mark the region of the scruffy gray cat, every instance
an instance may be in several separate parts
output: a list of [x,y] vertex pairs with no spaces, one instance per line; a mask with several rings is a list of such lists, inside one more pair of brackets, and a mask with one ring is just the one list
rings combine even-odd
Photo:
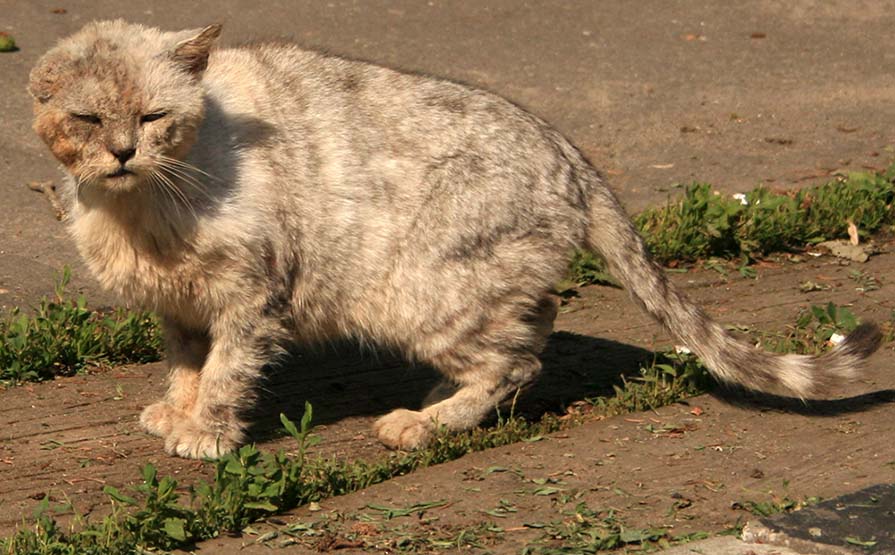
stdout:
[[460,387],[454,396],[418,411],[397,410],[377,420],[376,433],[387,446],[409,449],[425,444],[437,424],[457,431],[474,426],[509,394],[532,380],[540,370],[539,356],[557,312],[549,291],[563,276],[574,247],[589,248],[603,255],[637,302],[703,359],[719,380],[805,397],[822,394],[856,374],[856,365],[879,345],[878,329],[865,325],[822,358],[767,354],[735,340],[669,284],[609,189],[576,149],[546,123],[497,96],[454,83],[320,54],[281,44],[212,50],[221,28],[172,33],[116,21],[90,24],[46,53],[31,73],[29,89],[35,100],[35,129],[67,171],[71,230],[83,257],[102,284],[132,303],[154,309],[163,319],[171,372],[168,396],[144,410],[140,421],[147,430],[165,438],[166,451],[185,457],[215,457],[244,442],[244,417],[262,368],[289,340],[317,341],[339,335],[396,348],[409,358],[431,364]]

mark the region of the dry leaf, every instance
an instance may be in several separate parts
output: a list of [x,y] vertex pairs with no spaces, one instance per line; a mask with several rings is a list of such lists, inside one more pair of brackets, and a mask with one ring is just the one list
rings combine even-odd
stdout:
[[859,245],[860,240],[859,239],[858,228],[853,222],[849,221],[848,224],[848,232],[850,243],[855,246]]

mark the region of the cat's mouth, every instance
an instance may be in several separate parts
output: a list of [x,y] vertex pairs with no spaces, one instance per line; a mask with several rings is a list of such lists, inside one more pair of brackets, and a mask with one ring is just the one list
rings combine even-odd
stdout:
[[120,167],[119,169],[112,173],[106,175],[107,178],[116,178],[134,174],[135,173],[123,167]]

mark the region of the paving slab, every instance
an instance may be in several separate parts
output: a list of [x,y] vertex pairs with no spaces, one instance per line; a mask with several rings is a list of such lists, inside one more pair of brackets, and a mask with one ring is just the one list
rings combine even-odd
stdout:
[[806,550],[813,550],[820,554],[847,555],[866,553],[881,555],[895,555],[895,484],[878,484],[861,490],[834,498],[789,514],[783,514],[751,523],[744,530],[743,539]]

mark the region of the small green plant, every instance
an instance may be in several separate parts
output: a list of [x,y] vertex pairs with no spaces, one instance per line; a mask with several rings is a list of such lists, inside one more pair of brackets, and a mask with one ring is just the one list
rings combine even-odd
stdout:
[[187,489],[188,500],[183,497],[176,481],[169,477],[159,479],[152,464],[143,468],[143,481],[127,494],[108,486],[104,490],[118,510],[100,523],[86,524],[81,530],[63,533],[46,510],[41,512],[33,528],[20,530],[12,537],[0,540],[0,553],[5,555],[58,554],[99,555],[132,553],[135,546],[142,550],[184,548],[224,532],[239,533],[251,522],[320,499],[352,492],[420,468],[452,460],[473,451],[504,445],[558,430],[563,424],[557,417],[546,417],[538,422],[530,422],[511,415],[493,427],[456,434],[440,431],[429,448],[409,453],[397,453],[378,461],[349,461],[316,458],[308,461],[305,451],[319,439],[310,433],[312,409],[307,403],[299,428],[281,414],[282,425],[297,441],[296,455],[290,456],[281,450],[275,453],[261,452],[252,444],[224,456],[215,463],[215,480],[210,483],[202,482]]
[[104,491],[113,502],[133,510],[130,513],[117,513],[122,515],[119,522],[121,533],[131,538],[135,545],[152,545],[162,549],[172,549],[188,541],[193,535],[190,524],[192,514],[189,509],[180,505],[180,495],[177,491],[177,482],[170,477],[158,478],[156,468],[151,464],[147,464],[142,470],[143,482],[134,487],[134,496],[129,496],[110,486],[105,486]]
[[807,309],[801,311],[794,325],[790,326],[785,334],[756,334],[759,340],[765,348],[782,353],[817,354],[829,347],[835,335],[845,336],[857,327],[858,321],[855,315],[846,307],[838,306],[831,302],[824,306],[814,305]]
[[714,386],[715,382],[707,370],[694,355],[670,351],[656,355],[652,364],[642,367],[638,376],[631,378],[622,377],[622,384],[613,386],[615,395],[608,397],[603,396],[588,400],[601,414],[608,416],[654,409],[706,392]]
[[569,280],[575,284],[594,284],[618,287],[619,283],[615,279],[609,272],[604,260],[590,252],[580,250],[576,250],[571,261],[569,269]]
[[50,379],[58,375],[71,375],[91,366],[154,361],[159,359],[162,351],[159,328],[154,317],[148,313],[137,313],[119,309],[111,311],[95,311],[87,308],[85,297],[79,296],[75,301],[66,297],[65,289],[71,279],[70,271],[66,266],[56,286],[54,299],[44,298],[32,313],[25,314],[15,310],[0,321],[0,383],[12,384],[24,381],[37,381]]
[[711,256],[728,257],[746,256],[752,258],[772,252],[798,249],[827,240],[848,236],[848,225],[853,222],[864,238],[895,221],[892,204],[895,199],[894,167],[883,173],[853,173],[821,185],[784,193],[776,193],[761,187],[746,194],[743,200],[714,193],[708,184],[695,184],[688,187],[681,199],[665,207],[645,211],[636,218],[637,224],[657,258],[662,261],[677,260],[694,260]]
[[663,208],[646,210],[635,218],[635,222],[654,256],[663,262],[675,259],[693,260],[710,256],[728,257],[740,254],[736,233],[746,208],[736,199],[715,195],[708,184],[695,184],[686,188],[683,198]]
[[281,450],[275,453],[261,452],[253,445],[247,445],[217,461],[214,483],[200,483],[193,491],[194,498],[193,503],[198,506],[197,515],[205,530],[220,530],[239,532],[250,523],[270,514],[274,514],[319,498],[315,483],[302,473],[306,470],[305,458],[307,449],[319,442],[319,436],[311,434],[312,406],[306,402],[299,428],[282,414],[280,418],[284,428],[297,442],[297,456],[291,457]]
[[541,538],[524,548],[521,554],[528,555],[593,554],[630,546],[642,546],[652,545],[657,547],[670,545],[667,531],[659,529],[625,527],[613,510],[603,511],[596,511],[589,508],[586,503],[582,502],[577,504],[574,510],[563,519],[543,526]]
[[[663,207],[645,210],[633,219],[655,258],[662,263],[698,261],[713,257],[726,259],[741,258],[746,262],[775,251],[798,250],[826,240],[848,237],[849,223],[855,224],[861,237],[865,238],[895,223],[893,204],[895,197],[895,165],[880,173],[852,173],[821,185],[778,194],[760,186],[744,195],[742,199],[720,194],[705,183],[695,183],[687,187],[682,197]],[[598,256],[580,252],[575,254],[569,270],[570,280],[576,283],[616,284],[607,273],[605,264]],[[755,277],[743,263],[739,271],[746,277]],[[716,269],[724,269],[719,264],[709,264]]]
[[781,497],[773,496],[768,501],[755,501],[749,500],[732,503],[732,509],[747,511],[756,516],[766,517],[781,513],[789,513],[818,503],[822,500],[817,497],[809,497],[799,501],[794,500],[786,496]]

